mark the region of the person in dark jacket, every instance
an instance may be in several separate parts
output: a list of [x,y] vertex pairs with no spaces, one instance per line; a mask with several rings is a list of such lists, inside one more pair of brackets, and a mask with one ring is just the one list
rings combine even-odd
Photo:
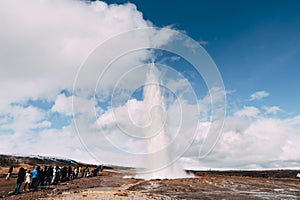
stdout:
[[46,173],[45,169],[40,169],[39,172],[39,184],[42,186],[44,186],[45,178],[45,173]]
[[44,170],[45,178],[45,187],[48,183],[49,186],[51,181],[50,176],[50,168],[49,170],[50,166],[49,167],[45,166]]
[[64,182],[66,181],[67,175],[67,171],[68,171],[66,166],[64,166],[61,170],[61,181]]
[[19,170],[17,179],[17,183],[14,191],[15,194],[19,194],[20,193],[20,189],[21,185],[24,181],[25,175],[26,173],[24,168],[22,166]]
[[68,180],[71,180],[72,171],[72,167],[70,165],[68,168]]
[[53,172],[53,168],[50,166],[49,166],[46,171],[46,184],[45,185],[47,185],[47,184],[50,185],[51,183]]
[[9,168],[8,173],[6,177],[6,180],[9,180],[12,173],[14,167],[13,166],[12,164]]

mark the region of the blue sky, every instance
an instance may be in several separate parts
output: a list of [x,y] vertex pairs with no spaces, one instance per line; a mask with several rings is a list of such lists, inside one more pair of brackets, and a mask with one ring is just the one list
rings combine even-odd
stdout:
[[[0,18],[4,20],[0,25],[0,38],[0,124],[0,153],[35,154],[67,157],[87,162],[102,162],[112,164],[138,166],[137,162],[125,153],[113,148],[104,137],[97,138],[97,149],[88,148],[89,140],[84,145],[81,140],[104,129],[104,133],[115,143],[130,152],[143,151],[144,146],[140,143],[124,137],[116,127],[120,124],[127,128],[132,128],[130,123],[124,119],[130,113],[138,125],[143,107],[142,90],[139,84],[144,84],[148,67],[144,61],[150,62],[154,54],[157,64],[166,64],[180,73],[167,74],[164,68],[159,66],[162,82],[183,96],[181,107],[190,113],[197,111],[201,120],[197,121],[197,130],[191,130],[193,119],[188,119],[183,129],[187,139],[191,137],[190,133],[194,133],[195,139],[193,144],[180,160],[186,168],[232,168],[236,169],[281,168],[296,168],[300,162],[300,148],[297,142],[300,138],[300,95],[299,91],[300,57],[300,1],[260,1],[256,0],[242,1],[201,0],[197,1],[137,0],[126,1],[122,0],[92,1],[62,0],[54,3],[50,0],[41,1],[29,0],[27,1],[0,1]],[[227,115],[222,133],[213,151],[204,159],[199,157],[199,152],[216,122],[210,120],[211,108],[210,93],[219,97],[223,94],[220,88],[206,88],[202,78],[188,63],[174,54],[157,51],[137,51],[117,59],[110,67],[98,83],[99,72],[105,68],[107,59],[123,48],[129,48],[132,44],[120,39],[118,46],[101,52],[109,38],[118,38],[119,34],[138,28],[154,26],[161,28],[166,27],[181,31],[201,44],[215,62],[222,76],[227,96]],[[172,42],[172,33],[158,29],[154,38],[151,34],[131,42],[147,44],[148,39],[159,47]],[[169,129],[176,130],[179,121],[178,106],[174,102],[175,95],[168,94],[167,114],[172,118]],[[111,93],[116,85],[119,98],[115,105],[111,105]],[[197,94],[196,102],[190,98],[189,83]],[[97,65],[92,71],[83,67],[87,63],[92,65],[95,60]],[[142,65],[147,68],[140,68],[133,74],[128,73],[135,66]],[[93,56],[98,50],[102,59],[98,60]],[[73,90],[77,83],[82,86],[81,90]],[[97,102],[92,98],[96,86]],[[88,123],[76,124],[76,120],[84,120]],[[116,121],[113,115],[122,116]],[[127,94],[131,94],[131,99],[126,99]]]
[[[300,15],[299,11],[300,5],[299,1],[294,0],[284,1],[260,1],[256,0],[252,1],[243,1],[233,0],[225,1],[215,0],[185,1],[165,1],[155,0],[153,1],[131,0],[143,14],[144,18],[149,20],[158,26],[162,26],[173,25],[176,29],[183,30],[191,37],[197,41],[205,41],[208,43],[204,47],[211,56],[217,65],[222,75],[227,90],[234,91],[227,97],[243,102],[248,99],[250,94],[260,90],[265,90],[271,95],[259,103],[278,105],[284,110],[292,115],[297,115],[300,111],[299,99],[300,95],[298,91],[300,68],[299,66],[300,60],[299,54],[300,50]],[[107,3],[124,3],[129,2],[121,0],[113,1],[108,0]]]

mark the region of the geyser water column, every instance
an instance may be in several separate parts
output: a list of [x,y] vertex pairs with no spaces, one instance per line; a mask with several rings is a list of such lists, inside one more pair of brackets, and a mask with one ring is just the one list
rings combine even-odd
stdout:
[[[168,129],[166,107],[164,97],[161,90],[161,85],[159,79],[160,75],[158,69],[153,62],[150,66],[149,72],[147,73],[146,78],[145,84],[143,90],[143,119],[145,124],[148,125],[144,129],[143,133],[146,140],[147,155],[145,157],[144,168],[146,169],[136,177],[141,178],[148,179],[179,178],[188,177],[188,176],[182,167],[181,167],[173,160],[172,155],[172,151],[170,147],[171,139],[173,137],[169,137],[171,133],[167,134]],[[153,155],[153,153],[157,152],[161,148],[160,152]]]
[[[100,163],[140,167],[134,164],[142,163],[146,169],[139,176],[145,178],[176,178],[185,176],[184,170],[174,163],[182,157],[193,156],[193,159],[203,158],[211,152],[221,133],[225,115],[225,91],[221,76],[215,64],[199,43],[178,31],[164,28],[143,28],[122,33],[100,44],[88,57],[78,70],[73,87],[72,99],[74,124],[79,137],[86,150]],[[150,50],[156,49],[173,53],[189,62],[204,80],[211,97],[211,118],[212,122],[209,131],[201,144],[197,146],[193,145],[193,154],[184,154],[193,142],[197,129],[200,111],[197,105],[199,99],[195,98],[193,103],[189,97],[188,100],[182,99],[176,87],[179,83],[171,85],[165,84],[165,73],[159,64],[145,67],[149,70],[147,78],[144,77],[146,73],[140,65],[144,65],[146,60],[153,56]],[[168,89],[174,92],[182,109],[182,113],[172,111],[168,97],[164,101],[161,83]],[[130,94],[142,87],[144,88],[143,99],[136,98]],[[169,116],[181,119],[180,125],[174,129],[174,122],[168,120]],[[164,72],[163,81],[159,78],[159,72]],[[178,76],[174,79],[174,82],[185,79]],[[141,103],[145,109],[139,116]],[[221,91],[221,93],[213,93],[209,91]]]

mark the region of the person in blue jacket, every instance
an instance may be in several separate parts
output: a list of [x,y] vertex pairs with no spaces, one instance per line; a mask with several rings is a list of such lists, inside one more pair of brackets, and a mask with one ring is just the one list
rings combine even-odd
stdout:
[[35,166],[34,170],[32,172],[32,180],[31,189],[32,187],[35,191],[39,183],[38,179],[39,177],[39,166]]

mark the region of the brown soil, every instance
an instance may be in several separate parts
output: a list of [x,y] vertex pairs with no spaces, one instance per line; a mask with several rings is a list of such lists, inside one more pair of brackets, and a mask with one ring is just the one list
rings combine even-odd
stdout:
[[130,178],[122,178],[126,175],[132,175],[135,173],[131,170],[105,170],[101,176],[83,178],[61,183],[57,186],[41,187],[37,191],[31,192],[23,192],[18,195],[8,196],[8,192],[13,190],[16,182],[16,174],[9,181],[5,181],[4,174],[0,180],[0,194],[4,196],[4,199],[299,199],[300,195],[300,182],[294,178],[260,178],[219,175],[207,173],[193,178],[167,180],[169,179],[159,180],[146,180]]
[[[130,169],[106,167],[100,176],[81,178],[45,187],[39,187],[37,191],[26,192],[16,195],[8,195],[13,191],[16,184],[17,172],[20,167],[33,170],[34,165],[57,165],[59,166],[72,165],[88,166],[83,163],[76,163],[76,161],[55,160],[12,156],[0,155],[1,166],[0,169],[0,198],[7,199],[64,199],[68,200],[75,199],[136,199],[300,199],[300,182],[295,177],[298,171],[294,170],[245,171],[202,171],[194,172],[195,178],[165,180],[146,180],[130,178],[122,178],[125,176],[134,176],[134,170]],[[11,179],[6,182],[5,177],[9,167],[12,163],[15,167]]]

